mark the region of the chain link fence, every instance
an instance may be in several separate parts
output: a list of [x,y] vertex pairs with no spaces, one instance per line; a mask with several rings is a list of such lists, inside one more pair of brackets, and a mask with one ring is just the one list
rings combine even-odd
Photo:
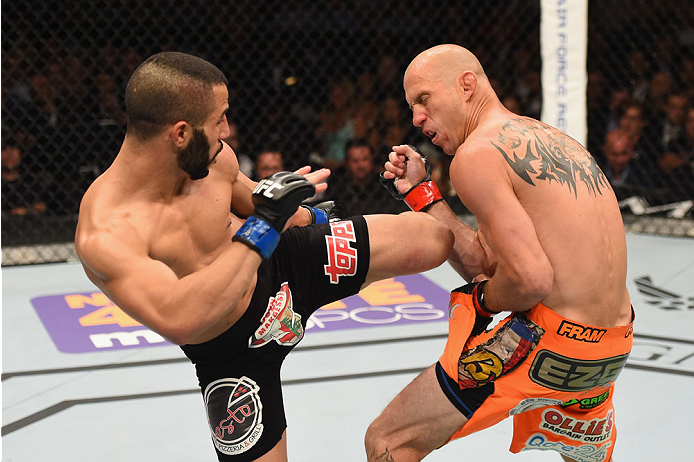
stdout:
[[[207,59],[224,71],[230,81],[230,143],[238,154],[242,170],[252,178],[265,158],[263,151],[281,151],[284,170],[321,163],[335,168],[333,191],[350,191],[343,199],[351,211],[393,213],[403,210],[371,182],[359,183],[345,158],[347,143],[356,138],[373,146],[375,172],[383,163],[391,145],[405,142],[418,145],[431,157],[443,191],[458,214],[466,212],[445,181],[449,159],[413,128],[400,81],[406,65],[419,51],[439,43],[459,43],[477,54],[504,104],[517,113],[539,117],[542,104],[539,1],[440,0],[435,5],[417,1],[199,0],[98,0],[87,2],[47,2],[26,0],[2,4],[2,265],[73,259],[71,246],[81,194],[115,157],[125,132],[124,89],[130,74],[148,55],[165,50],[187,52]],[[693,197],[694,92],[694,20],[690,6],[680,0],[631,1],[603,0],[589,3],[588,146],[602,165],[618,191],[625,213],[651,217],[647,231],[681,235],[694,233],[685,201]]]

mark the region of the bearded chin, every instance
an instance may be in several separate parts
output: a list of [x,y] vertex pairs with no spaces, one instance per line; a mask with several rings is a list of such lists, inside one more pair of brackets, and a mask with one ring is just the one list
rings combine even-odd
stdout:
[[204,178],[209,174],[210,154],[210,145],[203,131],[198,129],[194,129],[192,137],[188,145],[177,153],[177,160],[179,168],[186,172],[192,180],[198,180]]

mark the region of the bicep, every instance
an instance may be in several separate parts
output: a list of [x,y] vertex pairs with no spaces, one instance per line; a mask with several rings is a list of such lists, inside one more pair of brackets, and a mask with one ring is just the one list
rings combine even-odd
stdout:
[[240,171],[232,184],[232,208],[235,213],[244,216],[248,216],[254,212],[254,206],[252,202],[252,192],[257,184]]
[[133,239],[108,239],[98,237],[86,244],[81,256],[82,261],[94,281],[116,305],[136,320],[154,329],[160,324],[163,316],[162,308],[175,283],[180,279],[166,264],[148,257],[147,252],[140,249],[140,244]]

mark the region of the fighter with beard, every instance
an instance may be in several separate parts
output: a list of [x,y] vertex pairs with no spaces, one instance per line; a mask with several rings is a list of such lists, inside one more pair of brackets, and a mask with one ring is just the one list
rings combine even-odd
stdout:
[[[312,172],[308,166],[293,172],[278,172],[256,184],[240,172],[235,152],[221,140],[229,136],[225,112],[229,109],[227,80],[220,70],[207,61],[183,53],[165,52],[149,57],[132,75],[126,88],[127,132],[121,148],[112,165],[90,186],[82,199],[75,239],[76,249],[88,278],[128,315],[182,348],[195,365],[208,417],[210,434],[219,460],[244,460],[283,461],[287,459],[285,420],[280,382],[280,367],[284,358],[301,339],[308,319],[317,308],[355,293],[376,280],[428,270],[444,262],[452,246],[452,235],[446,226],[424,214],[376,215],[336,221],[336,209],[329,203],[320,210],[301,206],[302,201],[326,189],[327,168]],[[200,454],[187,454],[181,457],[200,461]]]

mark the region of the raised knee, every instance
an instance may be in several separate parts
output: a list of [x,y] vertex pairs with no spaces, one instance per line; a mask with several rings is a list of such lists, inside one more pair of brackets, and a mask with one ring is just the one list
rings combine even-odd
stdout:
[[368,462],[382,461],[405,462],[417,462],[422,460],[428,452],[423,452],[411,446],[407,439],[403,439],[403,434],[392,433],[388,432],[386,427],[379,424],[378,418],[368,427],[365,437],[365,448]]
[[374,421],[367,429],[364,441],[368,461],[374,460],[375,454],[380,454],[379,450],[382,450],[387,447],[385,437],[379,429],[377,424]]

